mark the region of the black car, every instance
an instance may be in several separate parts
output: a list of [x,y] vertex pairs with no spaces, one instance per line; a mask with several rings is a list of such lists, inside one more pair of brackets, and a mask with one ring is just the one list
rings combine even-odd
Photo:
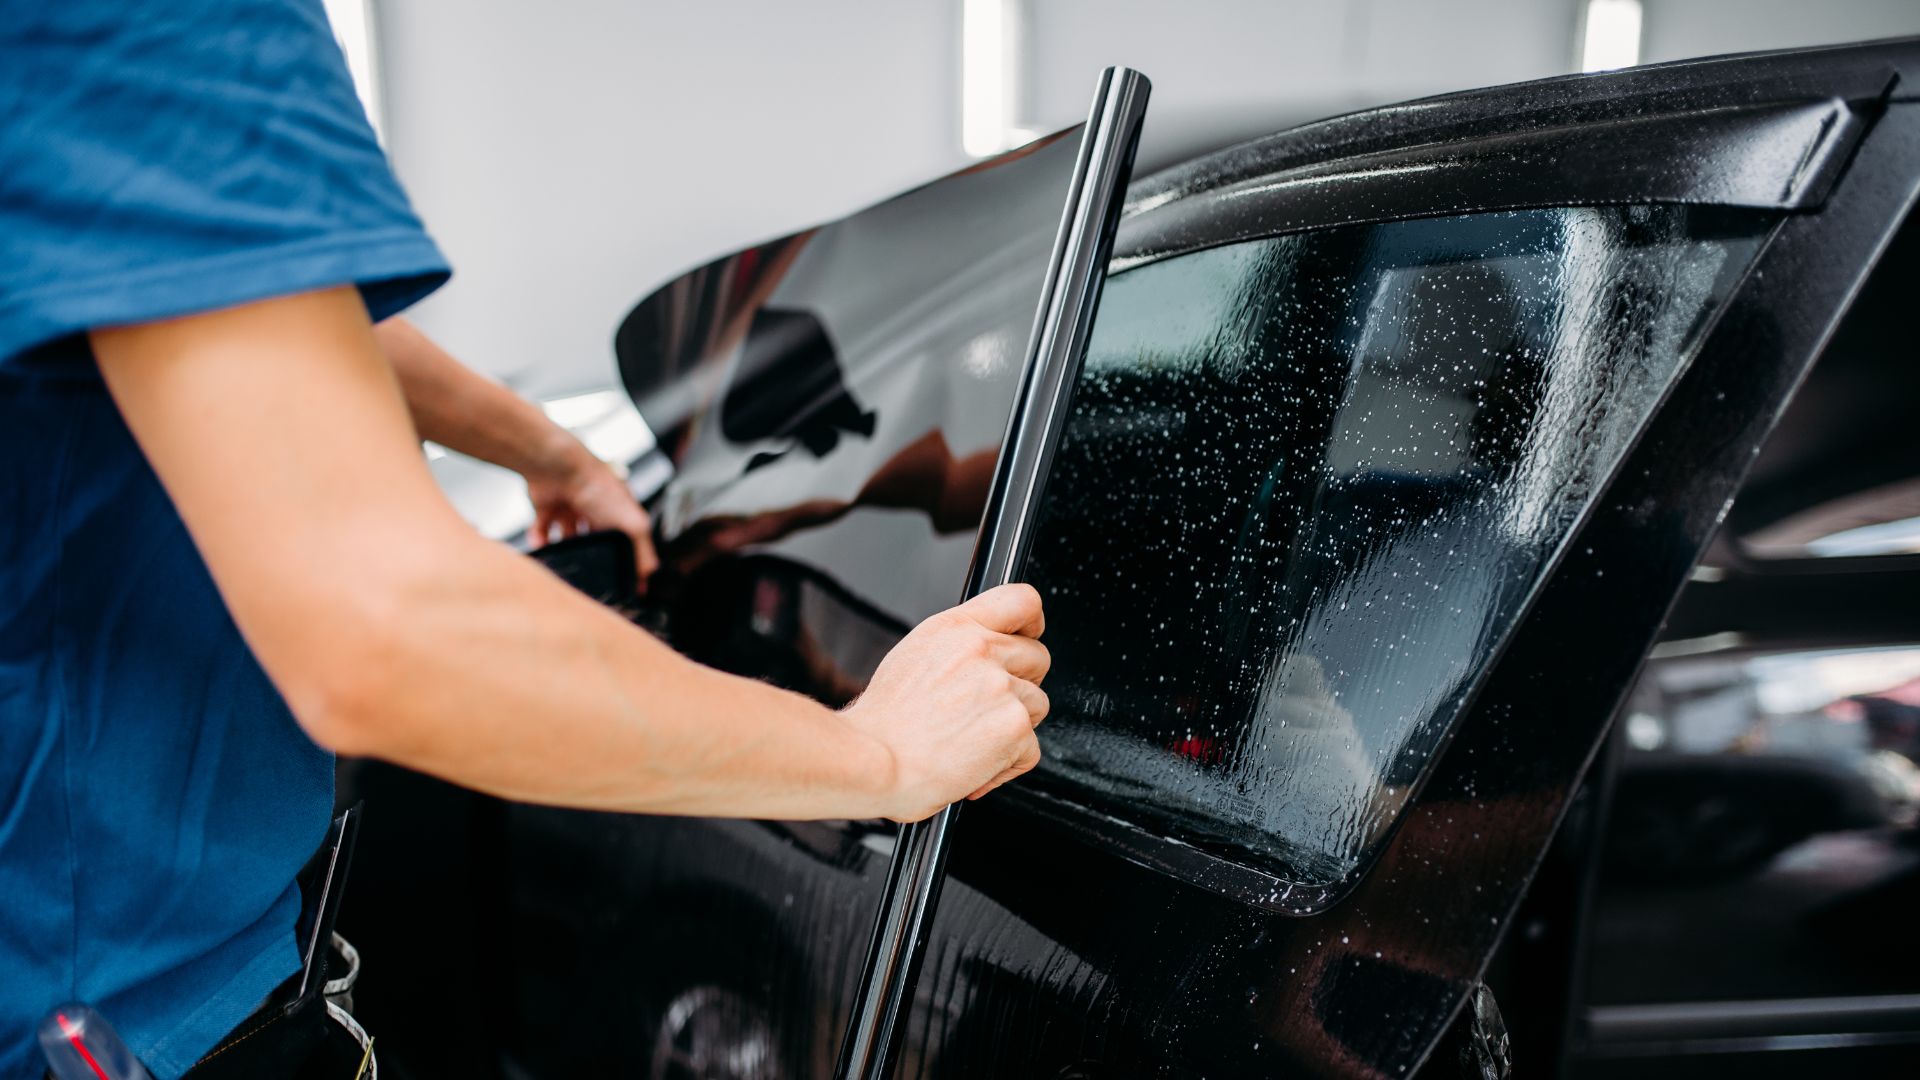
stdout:
[[[1683,1076],[1920,1076],[1920,439],[1908,430],[1920,392],[1913,304],[1920,293],[1920,40],[1690,62],[1481,90],[1336,118],[1233,147],[1137,179],[1129,190],[1097,320],[1034,531],[1029,577],[1046,595],[1052,708],[1038,772],[965,810],[904,1031],[896,1075],[925,1077],[1340,1076]],[[718,259],[642,299],[617,335],[622,379],[674,467],[653,506],[667,568],[631,614],[697,660],[844,703],[909,625],[957,599],[1008,414],[1071,140],[1055,136],[828,226]],[[502,804],[378,766],[352,765],[346,787],[368,799],[360,868],[343,920],[369,963],[360,1005],[394,1075],[807,1078],[831,1075],[897,835],[888,822],[738,822],[621,816]]]

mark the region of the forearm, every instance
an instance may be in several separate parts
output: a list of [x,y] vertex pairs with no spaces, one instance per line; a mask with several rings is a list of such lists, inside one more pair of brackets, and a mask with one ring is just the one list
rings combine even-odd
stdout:
[[315,728],[342,751],[379,757],[504,797],[580,808],[792,819],[881,816],[893,782],[887,749],[812,700],[692,663],[560,584],[539,567],[494,545],[449,535],[451,549],[391,566],[386,579],[361,584],[406,610],[366,620],[359,630],[361,645],[302,712],[325,719]]
[[575,807],[757,817],[924,817],[953,800],[983,793],[1033,767],[1040,753],[1032,728],[1048,711],[1039,683],[1048,668],[1039,595],[1029,587],[1002,586],[921,623],[883,660],[858,701],[840,712],[758,683],[695,666],[520,556],[476,536],[445,501],[419,454],[400,389],[351,288],[335,288],[168,321],[92,332],[93,349],[109,390],[192,535],[242,635],[315,741],[341,752],[377,756],[502,796]]
[[394,317],[374,326],[374,335],[397,377],[414,425],[420,436],[459,452],[532,476],[550,474],[578,463],[572,459],[583,451],[576,440],[550,421],[541,410],[498,383],[465,366],[403,318]]
[[400,393],[350,290],[331,290],[150,326],[94,333],[94,347],[109,388],[188,526],[245,638],[309,735],[336,751],[373,755],[501,795],[569,806],[752,816],[864,816],[884,812],[889,753],[837,714],[805,699],[693,665],[523,557],[477,536],[449,507],[416,451]]

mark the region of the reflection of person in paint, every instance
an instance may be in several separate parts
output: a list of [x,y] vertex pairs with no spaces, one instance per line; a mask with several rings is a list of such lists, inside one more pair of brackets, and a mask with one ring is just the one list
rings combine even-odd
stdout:
[[713,559],[837,521],[858,507],[914,510],[926,513],[936,533],[948,534],[964,532],[978,527],[990,487],[998,450],[990,448],[956,458],[938,429],[911,442],[880,466],[851,500],[816,499],[751,515],[721,515],[700,520],[667,545],[665,563],[688,574]]

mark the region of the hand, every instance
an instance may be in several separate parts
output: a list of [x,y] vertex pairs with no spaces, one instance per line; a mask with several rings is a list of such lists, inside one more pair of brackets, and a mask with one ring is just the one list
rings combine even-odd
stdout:
[[647,580],[660,564],[653,543],[651,520],[614,469],[575,442],[577,452],[566,455],[560,468],[530,473],[526,479],[536,518],[528,538],[533,548],[589,531],[616,530],[627,534],[634,543],[640,592],[645,592]]
[[863,695],[842,713],[849,722],[889,748],[894,767],[886,816],[898,821],[922,820],[961,798],[976,799],[1036,766],[1041,753],[1033,728],[1048,714],[1049,700],[1039,686],[1051,663],[1047,648],[1037,640],[1044,627],[1041,598],[1030,585],[1000,586],[922,622],[883,659]]

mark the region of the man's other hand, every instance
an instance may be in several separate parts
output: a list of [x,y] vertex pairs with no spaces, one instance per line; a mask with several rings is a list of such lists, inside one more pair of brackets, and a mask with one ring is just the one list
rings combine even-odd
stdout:
[[394,316],[373,327],[374,337],[392,365],[418,435],[451,449],[519,472],[526,480],[536,519],[530,536],[534,547],[591,530],[616,530],[627,534],[634,542],[640,591],[658,565],[649,518],[612,467],[596,458],[578,439],[505,387],[463,365],[406,319]]
[[1048,698],[1039,687],[1051,664],[1048,649],[1037,640],[1045,627],[1041,599],[1031,585],[1015,584],[998,587],[922,622],[883,659],[863,695],[843,712],[848,721],[882,743],[892,754],[893,774],[886,816],[899,821],[918,821],[963,798],[977,798],[1036,766],[1041,752],[1033,729],[1048,714]]
[[595,457],[576,441],[577,452],[567,455],[559,468],[530,471],[526,478],[535,518],[529,537],[533,548],[590,531],[613,530],[627,534],[634,543],[640,591],[645,591],[647,581],[660,564],[653,543],[652,522],[613,467]]

